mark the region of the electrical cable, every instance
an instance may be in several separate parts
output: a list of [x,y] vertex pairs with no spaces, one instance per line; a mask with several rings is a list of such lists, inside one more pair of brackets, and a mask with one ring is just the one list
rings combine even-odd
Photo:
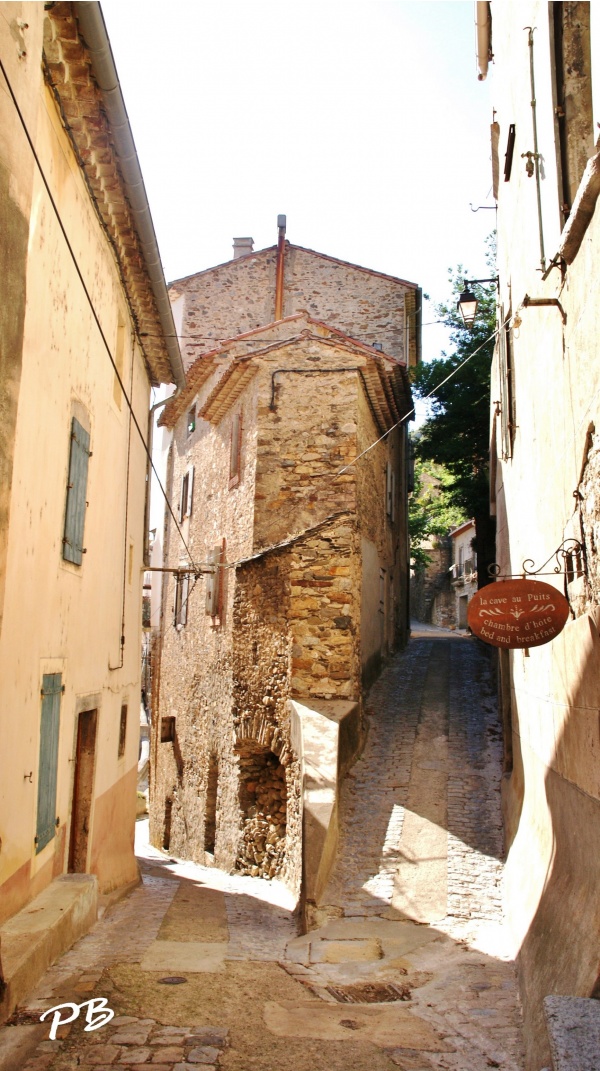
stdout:
[[[302,531],[280,542],[261,549],[253,555],[223,565],[222,568],[233,569],[263,556],[267,553],[289,546],[301,538],[342,515],[348,515],[348,511],[342,511],[330,515],[321,522]],[[499,326],[466,358],[426,396],[422,400],[428,400],[437,390],[451,379],[493,339],[515,319],[523,304]],[[406,421],[414,411],[414,407],[379,438],[333,476],[330,472],[313,474],[315,478],[329,476],[333,481],[344,473],[371,450],[381,442],[397,427]]]
[[[231,343],[253,345],[264,345],[264,339],[245,339],[238,336],[228,336],[224,337],[210,336],[205,336],[198,334],[167,334],[163,335],[146,332],[140,332],[140,338],[161,338],[166,337],[176,338],[179,340],[192,339],[211,342],[216,344],[221,343]],[[422,327],[445,323],[447,322],[443,320],[435,320],[420,325]],[[290,341],[290,339],[278,339],[280,344]],[[267,325],[259,327],[253,330],[264,330]],[[361,343],[361,345],[368,345],[368,343]]]
[[[90,309],[140,440],[155,476],[161,493],[189,559],[192,572],[197,580],[200,566],[210,563],[196,563],[188,546],[150,454],[144,437],[102,327],[54,198],[3,63],[0,58],[0,68],[51,204]],[[414,406],[379,438],[333,476],[330,472],[313,474],[312,478],[329,477],[336,480],[413,415],[415,411]],[[466,358],[421,401],[426,401],[449,380],[510,322],[509,318],[498,328],[471,354]],[[255,555],[227,564],[226,568],[233,568],[262,556],[267,552],[286,546],[314,529],[310,528],[282,542],[263,549]],[[208,336],[194,336],[176,335],[177,338],[194,337],[208,341]],[[145,332],[141,337],[157,337]],[[230,339],[222,340],[210,338],[210,341],[231,341]],[[256,340],[257,344],[264,345],[264,340]],[[325,523],[337,516],[332,514]]]
[[185,540],[148,449],[147,443],[134,411],[95,308],[61,217],[60,212],[52,194],[49,184],[12,86],[1,58],[0,59],[0,69],[5,80],[8,90],[48,196],[85,296],[112,366],[115,375],[147,457],[158,482],[159,487],[174,522],[182,543],[193,567],[196,568],[196,564]]

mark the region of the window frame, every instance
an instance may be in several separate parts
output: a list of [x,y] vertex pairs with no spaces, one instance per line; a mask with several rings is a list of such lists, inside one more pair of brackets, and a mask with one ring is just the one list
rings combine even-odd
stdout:
[[189,465],[182,476],[180,486],[179,521],[183,522],[186,518],[191,516],[192,512],[194,481],[194,465]]
[[92,455],[90,448],[90,434],[75,416],[72,416],[71,423],[69,458],[62,545],[62,559],[80,567],[87,549],[83,545],[87,504],[86,500],[89,470],[89,459]]
[[241,409],[233,414],[232,419],[230,442],[229,486],[230,489],[238,485],[241,479],[241,458],[243,427],[243,411]]

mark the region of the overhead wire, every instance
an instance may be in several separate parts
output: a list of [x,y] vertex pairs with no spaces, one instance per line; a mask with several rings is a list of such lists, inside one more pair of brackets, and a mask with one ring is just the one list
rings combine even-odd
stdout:
[[191,564],[196,567],[192,554],[187,544],[152,459],[146,439],[135,414],[132,403],[129,397],[96,310],[62,219],[60,212],[53,195],[37,152],[4,65],[0,57],[0,69],[37,167],[46,191],[91,312],[133,422],[158,483],[162,495],[166,503]]
[[[265,555],[266,553],[285,548],[311,532],[325,525],[347,511],[341,511],[341,513],[332,514],[322,522],[315,526],[310,527],[280,542],[261,549],[253,555],[226,564],[222,567],[230,569],[250,562]],[[498,337],[499,333],[507,327],[523,306],[522,305],[500,325],[470,354],[421,400],[426,401],[451,379],[491,341]],[[343,474],[380,443],[396,428],[405,422],[415,411],[414,407],[381,436],[335,474],[330,472],[313,474],[315,478],[329,476],[333,481]]]
[[[133,422],[168,510],[189,560],[196,582],[202,571],[201,567],[212,563],[196,563],[186,541],[154,463],[145,437],[135,413],[90,294],[38,155],[4,65],[0,57],[0,69],[37,167],[91,312]],[[414,406],[381,436],[335,474],[330,472],[313,474],[313,478],[330,477],[332,481],[340,477],[413,415],[415,411]],[[426,401],[454,376],[494,338],[511,321],[509,316],[484,342],[421,400]],[[289,545],[314,529],[314,525],[304,531],[261,550],[254,555],[227,564],[225,568],[233,568],[262,556],[266,553]],[[196,335],[154,336],[144,331],[139,337],[160,337],[197,338],[205,341],[220,342],[233,340]],[[262,345],[265,340],[240,340]],[[433,321],[421,326],[428,326],[445,321]],[[323,524],[327,523],[338,515],[333,514]],[[516,316],[518,308],[512,318]]]

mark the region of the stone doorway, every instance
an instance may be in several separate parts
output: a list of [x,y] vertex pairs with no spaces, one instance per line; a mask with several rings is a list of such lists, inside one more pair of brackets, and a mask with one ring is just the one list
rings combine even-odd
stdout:
[[286,770],[275,753],[247,739],[239,749],[239,798],[242,821],[242,837],[236,867],[242,873],[257,877],[274,878],[281,870],[285,860],[285,847],[287,827],[287,793]]

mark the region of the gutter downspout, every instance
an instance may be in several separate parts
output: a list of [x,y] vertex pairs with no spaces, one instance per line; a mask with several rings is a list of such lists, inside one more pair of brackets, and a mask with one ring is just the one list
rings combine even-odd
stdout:
[[275,311],[274,320],[279,322],[283,317],[284,278],[285,250],[286,215],[279,215],[277,219],[279,235],[278,240],[276,272]]
[[476,0],[475,9],[476,41],[478,80],[482,81],[486,79],[488,71],[488,66],[491,55],[491,18],[489,1],[482,2]]
[[139,162],[100,5],[96,2],[74,2],[73,6],[76,17],[91,58],[94,77],[102,93],[105,107],[110,123],[122,175],[156,304],[175,383],[181,389],[185,383],[185,375],[155,233]]
[[538,220],[541,269],[544,273],[546,269],[546,262],[544,246],[540,174],[537,128],[537,104],[535,94],[534,63],[534,47],[533,28],[527,26],[528,34],[528,44],[530,55],[530,68],[531,102],[533,130],[533,154],[522,154],[529,158],[533,156],[535,171],[537,198]]
[[148,423],[147,448],[146,471],[146,487],[144,517],[144,546],[143,559],[145,568],[148,568],[150,564],[149,541],[150,502],[151,492],[152,462],[154,419],[156,411],[160,408],[173,400],[181,393],[182,387],[178,386],[175,391],[166,398],[155,403],[149,408]]

